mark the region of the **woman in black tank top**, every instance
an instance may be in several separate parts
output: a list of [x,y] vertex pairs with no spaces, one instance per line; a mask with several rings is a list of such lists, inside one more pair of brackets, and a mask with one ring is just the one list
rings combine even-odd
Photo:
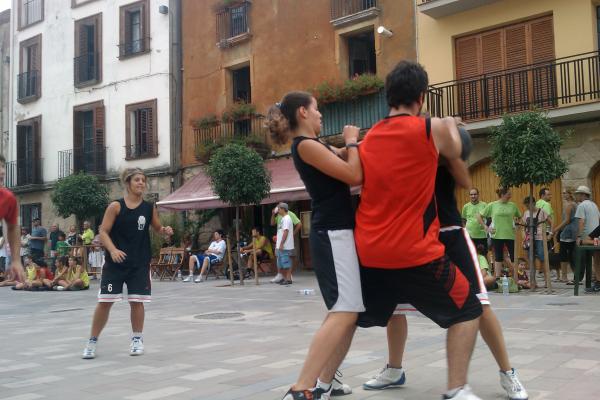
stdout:
[[144,302],[150,301],[151,287],[149,266],[151,254],[149,230],[150,226],[157,232],[169,236],[173,234],[172,228],[162,226],[155,207],[142,199],[146,188],[146,176],[140,168],[125,169],[121,175],[121,181],[127,192],[125,197],[111,203],[106,209],[100,229],[100,236],[107,252],[105,264],[103,268],[97,305],[93,319],[90,338],[81,357],[88,359],[95,358],[97,340],[108,319],[112,304],[122,299],[123,284],[127,285],[128,299],[131,309],[132,338],[129,355],[141,355],[144,351],[142,333],[144,322]]
[[[293,139],[291,150],[295,166],[299,173],[312,200],[312,213],[310,239],[311,257],[323,297],[330,312],[314,337],[299,379],[285,395],[284,400],[296,400],[315,397],[330,390],[335,371],[344,358],[352,339],[358,312],[363,311],[358,262],[353,241],[354,213],[351,200],[350,186],[360,185],[362,181],[362,170],[358,153],[359,127],[345,126],[343,134],[347,148],[340,150],[329,146],[319,141],[318,136],[321,130],[321,117],[316,100],[311,94],[303,92],[290,92],[278,103],[269,110],[268,123],[272,139],[279,144],[284,144]],[[336,368],[327,368],[333,360]]]

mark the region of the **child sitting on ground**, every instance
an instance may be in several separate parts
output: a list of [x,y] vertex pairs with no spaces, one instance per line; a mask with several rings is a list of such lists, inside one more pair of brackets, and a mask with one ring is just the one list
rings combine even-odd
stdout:
[[530,285],[527,271],[528,269],[528,263],[526,259],[524,258],[519,258],[518,260],[517,273],[518,277],[518,281],[517,282],[520,289],[530,289]]
[[89,289],[89,283],[90,279],[84,267],[78,263],[78,259],[73,256],[69,256],[68,261],[68,268],[67,279],[68,283],[65,289],[68,290],[84,290]]
[[68,284],[67,277],[68,269],[67,265],[68,261],[68,257],[64,256],[56,258],[55,265],[55,274],[53,279],[44,279],[43,282],[46,287],[52,290],[63,290]]
[[25,282],[20,282],[15,284],[13,290],[34,290],[44,285],[40,277],[40,266],[33,261],[29,256],[24,256],[24,262],[26,270],[26,277]]
[[480,269],[483,277],[484,283],[487,289],[494,289],[496,282],[494,276],[490,273],[489,264],[485,252],[485,247],[480,243],[477,247],[478,259]]

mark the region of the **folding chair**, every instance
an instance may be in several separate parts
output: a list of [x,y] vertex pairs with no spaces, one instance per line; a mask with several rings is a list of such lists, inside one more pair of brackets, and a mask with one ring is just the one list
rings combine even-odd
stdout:
[[163,273],[160,277],[160,281],[166,276],[171,280],[175,280],[178,273],[184,264],[185,248],[172,248],[168,263],[165,267]]
[[166,248],[161,248],[160,251],[158,260],[153,261],[150,265],[152,276],[156,278],[157,277],[161,279],[165,269],[168,265],[170,261],[172,250],[171,246]]

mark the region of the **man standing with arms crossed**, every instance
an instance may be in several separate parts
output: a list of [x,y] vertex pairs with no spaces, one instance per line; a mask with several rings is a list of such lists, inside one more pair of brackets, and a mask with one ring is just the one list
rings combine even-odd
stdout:
[[438,240],[440,225],[437,214],[434,190],[439,155],[451,160],[461,157],[462,147],[456,121],[452,118],[422,118],[420,115],[428,85],[428,78],[424,68],[415,62],[401,61],[386,78],[385,90],[390,112],[388,117],[371,128],[359,148],[364,177],[360,203],[356,216],[355,240],[361,267],[362,290],[366,311],[359,315],[358,326],[386,326],[398,304],[409,303],[440,326],[447,329],[448,389],[443,398],[459,400],[480,400],[467,385],[467,371],[477,335],[482,307],[467,278],[444,255],[444,245]]
[[461,214],[462,219],[465,223],[465,227],[471,239],[474,243],[476,247],[481,244],[484,248],[484,252],[487,258],[488,247],[486,231],[482,228],[477,219],[477,215],[486,207],[487,203],[483,202],[479,200],[479,191],[476,187],[469,190],[470,201],[463,206]]
[[6,235],[11,251],[15,255],[11,259],[11,264],[8,270],[11,275],[13,280],[24,282],[25,276],[21,260],[19,256],[20,252],[20,230],[18,224],[18,208],[17,201],[13,193],[4,187],[5,175],[5,161],[4,157],[0,155],[0,225],[4,221],[7,226],[7,230]]

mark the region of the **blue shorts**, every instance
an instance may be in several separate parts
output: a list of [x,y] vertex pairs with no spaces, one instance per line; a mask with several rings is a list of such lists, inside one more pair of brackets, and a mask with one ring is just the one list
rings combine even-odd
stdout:
[[544,255],[543,240],[535,240],[534,250],[534,254],[536,258],[543,262],[544,260]]
[[209,258],[209,265],[213,265],[219,261],[218,257],[212,254],[208,255],[207,255],[203,253],[199,253],[191,257],[195,258],[196,264],[196,268],[201,268],[202,265],[205,258]]
[[291,252],[291,250],[282,250],[276,249],[277,266],[281,269],[289,269],[292,267],[292,263],[290,258]]

